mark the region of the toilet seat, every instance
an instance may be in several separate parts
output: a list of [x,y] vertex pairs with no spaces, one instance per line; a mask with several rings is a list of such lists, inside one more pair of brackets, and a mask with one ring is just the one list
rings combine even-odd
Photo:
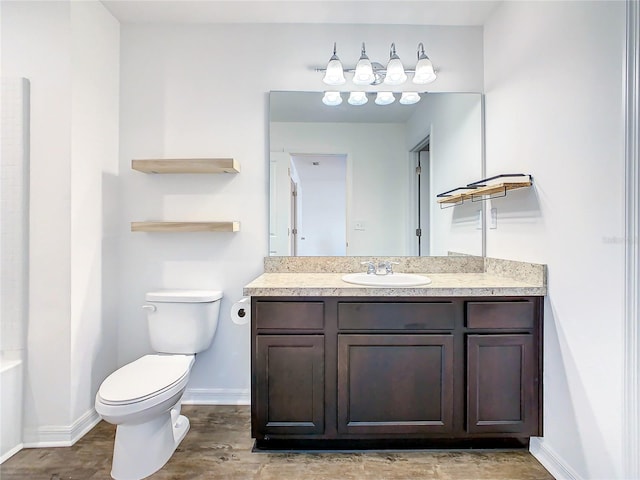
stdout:
[[186,384],[194,359],[194,355],[164,355],[156,354],[145,356],[120,368],[107,377],[100,387],[97,397],[102,404],[114,406],[135,404],[163,394],[168,391],[183,388]]

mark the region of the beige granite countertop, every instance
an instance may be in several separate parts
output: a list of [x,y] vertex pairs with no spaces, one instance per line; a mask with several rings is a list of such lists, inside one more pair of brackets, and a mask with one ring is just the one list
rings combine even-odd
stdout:
[[277,272],[263,274],[244,287],[243,295],[250,296],[405,296],[409,297],[422,296],[540,296],[546,295],[546,281],[527,281],[487,272],[425,273],[432,281],[429,285],[414,287],[375,287],[355,285],[342,281],[343,273],[325,273],[313,272],[281,273]]

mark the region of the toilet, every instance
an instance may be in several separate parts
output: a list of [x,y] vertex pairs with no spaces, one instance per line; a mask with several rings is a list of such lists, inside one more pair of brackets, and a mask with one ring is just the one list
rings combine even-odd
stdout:
[[147,321],[152,349],[158,353],[145,355],[115,371],[103,381],[96,396],[95,409],[104,420],[117,426],[114,447],[111,476],[117,480],[139,480],[156,472],[167,462],[189,429],[189,420],[180,413],[181,401],[197,353],[206,350],[211,345],[217,326],[222,292],[197,290],[164,290],[146,293],[146,303],[142,308],[147,312]]

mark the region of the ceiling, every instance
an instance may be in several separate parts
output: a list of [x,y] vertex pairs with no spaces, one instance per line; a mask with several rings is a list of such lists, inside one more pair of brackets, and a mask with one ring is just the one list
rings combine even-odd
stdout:
[[500,2],[499,0],[347,0],[307,0],[285,1],[261,0],[101,0],[107,9],[122,23],[297,23],[366,24],[445,25],[470,26],[483,25]]

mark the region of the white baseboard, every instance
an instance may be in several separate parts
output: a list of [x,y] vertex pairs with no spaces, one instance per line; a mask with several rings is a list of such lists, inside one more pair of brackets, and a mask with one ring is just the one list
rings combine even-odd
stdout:
[[90,430],[100,422],[101,418],[93,408],[77,419],[71,426],[43,426],[35,428],[25,428],[25,435],[24,448],[63,447],[72,446]]
[[250,405],[250,389],[232,389],[214,388],[210,389],[202,388],[193,388],[186,390],[182,400],[182,405]]
[[20,443],[8,451],[0,457],[0,464],[4,463],[4,462],[24,448],[24,444]]
[[557,480],[583,480],[572,468],[564,463],[556,452],[549,448],[539,437],[532,437],[530,440],[530,452],[549,472]]
[[[73,445],[98,423],[101,419],[95,410],[91,409],[69,426],[61,426],[53,425],[25,429],[23,448],[66,447]],[[186,405],[250,405],[250,389],[187,389],[184,395],[182,403]]]
[[[27,448],[62,447],[72,446],[98,423],[101,419],[95,410],[91,409],[69,426],[61,426],[53,425],[34,428],[26,428],[24,434],[24,444],[20,447]],[[183,397],[182,403],[186,405],[250,405],[250,389],[187,389]],[[21,449],[17,448],[16,452],[2,456],[8,458]]]

